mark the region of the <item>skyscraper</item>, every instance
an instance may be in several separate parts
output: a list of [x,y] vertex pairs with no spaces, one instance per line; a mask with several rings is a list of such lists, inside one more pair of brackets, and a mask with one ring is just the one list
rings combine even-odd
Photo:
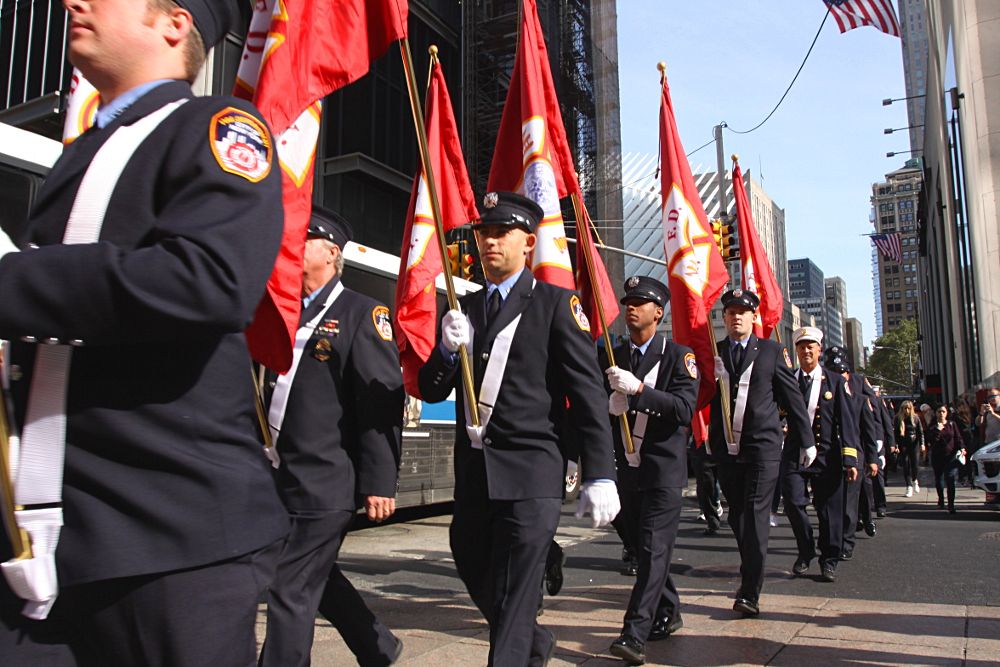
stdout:
[[904,167],[887,174],[884,182],[873,184],[871,200],[875,233],[900,235],[901,261],[891,260],[879,251],[873,260],[873,279],[877,288],[876,298],[877,320],[880,324],[877,334],[881,336],[897,327],[904,319],[917,317],[920,297],[919,275],[917,271],[918,252],[917,209],[923,181],[919,159],[910,159]]
[[901,43],[904,74],[908,124],[912,128],[908,131],[911,150],[917,155],[923,154],[923,127],[925,119],[925,99],[927,84],[929,49],[928,29],[925,4],[924,0],[897,0],[901,38]]

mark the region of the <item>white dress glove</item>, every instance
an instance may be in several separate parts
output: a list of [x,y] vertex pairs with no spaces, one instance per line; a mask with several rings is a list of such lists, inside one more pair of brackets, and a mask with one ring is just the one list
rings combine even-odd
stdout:
[[714,374],[716,381],[722,378],[728,374],[724,364],[723,359],[719,356],[714,356]]
[[580,491],[577,510],[575,516],[580,519],[589,512],[592,518],[592,527],[597,528],[609,524],[618,514],[620,510],[620,502],[616,485],[612,480],[596,480],[584,483]]
[[628,397],[623,392],[615,391],[609,396],[608,409],[609,413],[613,416],[619,416],[625,413],[628,408]]
[[817,450],[815,446],[811,446],[806,448],[802,448],[800,451],[799,463],[802,468],[807,468],[816,460],[817,454]]
[[616,392],[620,392],[629,395],[633,395],[638,392],[642,382],[633,374],[616,366],[612,366],[605,371],[608,378],[611,389]]
[[6,233],[0,228],[0,257],[1,257],[11,252],[18,252],[19,248],[14,244]]
[[458,310],[449,310],[444,316],[442,320],[442,341],[445,347],[453,353],[458,351],[463,345],[467,345],[470,340],[470,332],[468,319],[465,314]]

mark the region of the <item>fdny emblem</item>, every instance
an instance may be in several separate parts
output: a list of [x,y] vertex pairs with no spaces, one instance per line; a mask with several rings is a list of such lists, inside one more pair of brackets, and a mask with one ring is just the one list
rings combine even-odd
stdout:
[[632,276],[627,283],[627,289],[633,289],[638,286],[640,281],[638,276]]
[[488,209],[492,209],[496,207],[499,202],[499,198],[497,192],[489,192],[484,195],[483,202],[483,206]]
[[743,290],[739,288],[737,288],[732,291],[732,296],[736,298],[740,298],[743,294]]
[[220,167],[225,171],[242,177],[252,182],[259,182],[269,174],[273,156],[273,144],[270,134],[262,122],[248,113],[234,107],[227,107],[214,115],[210,123],[209,134],[211,149]]
[[698,378],[698,371],[697,367],[696,358],[693,353],[687,353],[684,358],[685,367],[691,378],[696,379]]
[[786,365],[790,370],[793,366],[793,365],[787,349],[788,348],[783,348],[783,355]]
[[581,330],[587,332],[591,331],[589,321],[584,311],[579,297],[574,294],[570,300],[570,306],[573,317]]
[[332,345],[329,338],[320,338],[316,343],[312,352],[312,356],[317,360],[321,362],[327,362],[330,358],[332,349]]
[[372,312],[372,317],[375,328],[380,337],[386,341],[391,341],[393,336],[390,312],[386,306],[376,306]]
[[826,391],[823,396],[824,400],[830,400],[834,397],[833,396],[832,392],[828,391]]

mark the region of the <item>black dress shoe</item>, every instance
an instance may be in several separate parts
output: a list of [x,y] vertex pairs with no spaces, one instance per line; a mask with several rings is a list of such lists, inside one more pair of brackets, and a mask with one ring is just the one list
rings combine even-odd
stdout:
[[821,577],[823,581],[828,582],[834,582],[836,579],[836,571],[832,564],[823,564],[821,571]]
[[733,606],[733,610],[741,613],[747,616],[758,616],[760,612],[758,602],[745,598],[737,597]]
[[792,570],[794,574],[799,576],[804,574],[808,571],[810,564],[810,559],[798,558],[795,562],[793,566]]
[[878,509],[876,513],[878,519],[879,518],[885,518],[886,516],[886,510],[884,509]]
[[641,665],[645,663],[644,644],[629,635],[622,634],[619,638],[612,642],[609,651],[611,654],[624,660],[631,665]]
[[622,575],[627,576],[637,576],[638,572],[638,564],[637,559],[632,559],[623,567],[621,571]]
[[563,573],[563,568],[566,558],[565,554],[561,546],[552,541],[547,557],[546,567],[544,577],[546,589],[549,595],[554,596],[559,593],[563,585],[564,580]]
[[855,528],[855,532],[859,532],[863,531],[865,527],[863,522],[859,520],[856,525]]
[[841,560],[847,561],[853,559],[853,549],[844,549],[841,554]]
[[674,618],[667,616],[660,617],[654,623],[649,634],[648,641],[657,641],[665,639],[670,635],[683,627],[683,619],[679,612]]
[[864,529],[865,533],[870,537],[876,536],[877,530],[876,523],[873,521],[865,524]]

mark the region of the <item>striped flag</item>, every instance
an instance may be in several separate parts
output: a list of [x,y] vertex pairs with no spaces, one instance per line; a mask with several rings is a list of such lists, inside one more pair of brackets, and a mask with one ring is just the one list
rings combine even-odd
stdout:
[[855,28],[866,26],[872,26],[892,36],[900,37],[899,26],[891,0],[823,0],[837,23],[841,34]]
[[889,233],[887,234],[875,234],[870,236],[870,239],[886,259],[897,262],[902,261],[901,238],[899,233]]

